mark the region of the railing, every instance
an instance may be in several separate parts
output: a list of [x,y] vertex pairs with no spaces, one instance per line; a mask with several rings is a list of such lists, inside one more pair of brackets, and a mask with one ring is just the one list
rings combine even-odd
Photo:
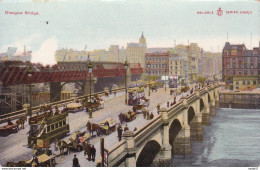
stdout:
[[[22,109],[22,110],[17,111],[1,115],[0,116],[0,123],[5,122],[9,119],[11,119],[11,120],[19,118],[26,115],[26,109]],[[47,103],[49,104],[53,106],[53,105],[57,105],[59,108],[62,104],[63,105],[70,102],[74,101],[74,99],[66,99],[68,100],[57,101],[59,102]],[[32,114],[32,115],[37,113],[35,112],[39,112],[40,108],[40,106],[36,106],[31,108]],[[96,94],[103,96],[101,95],[105,95],[105,91],[101,91],[103,92],[99,92],[91,94],[91,96],[98,95]],[[112,92],[124,91],[126,89],[124,88],[120,88],[112,90]],[[86,95],[78,97],[78,99],[82,99],[86,97],[89,97],[89,93],[88,95]]]

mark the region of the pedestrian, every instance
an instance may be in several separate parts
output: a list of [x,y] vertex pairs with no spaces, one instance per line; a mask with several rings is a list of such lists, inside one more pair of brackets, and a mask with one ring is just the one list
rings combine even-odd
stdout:
[[144,110],[143,112],[143,116],[145,120],[146,118],[146,112],[148,111]]
[[76,158],[76,154],[75,153],[73,160],[73,167],[80,167],[80,166],[77,156]]
[[96,155],[96,150],[93,144],[92,147],[90,149],[91,154],[91,158],[94,163]]
[[130,129],[128,127],[127,125],[127,123],[125,129],[124,127],[124,132],[125,132]]
[[154,117],[153,113],[151,111],[150,118],[151,119],[155,118]]
[[146,119],[149,120],[149,111],[147,111],[146,115]]
[[123,131],[121,126],[119,126],[117,130],[118,130],[118,137],[120,143],[122,137],[122,133]]
[[58,151],[58,139],[56,137],[55,144],[55,151]]
[[134,132],[138,129],[135,127],[134,130]]

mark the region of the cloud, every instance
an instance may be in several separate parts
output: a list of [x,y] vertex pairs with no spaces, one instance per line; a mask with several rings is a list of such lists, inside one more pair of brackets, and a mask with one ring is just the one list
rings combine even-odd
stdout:
[[39,62],[44,65],[48,65],[47,64],[51,65],[56,64],[55,57],[55,53],[58,48],[58,41],[56,37],[55,36],[51,36],[53,37],[50,37],[44,41],[39,49],[39,50],[33,52],[32,55],[32,61],[33,63],[37,63]]

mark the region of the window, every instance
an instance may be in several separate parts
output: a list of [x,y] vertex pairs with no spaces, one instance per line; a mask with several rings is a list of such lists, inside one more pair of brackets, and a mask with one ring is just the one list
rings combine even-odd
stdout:
[[236,85],[239,85],[239,82],[237,80]]
[[227,58],[227,63],[231,62],[230,61],[230,58]]
[[178,65],[177,61],[175,61],[175,65]]
[[230,68],[230,64],[227,64],[227,68]]
[[253,75],[254,75],[254,70],[250,70],[250,74]]
[[51,130],[54,130],[55,128],[53,123],[51,126]]
[[232,59],[233,63],[236,62],[236,59],[234,58]]
[[256,81],[254,79],[253,84],[256,85]]
[[239,75],[243,74],[242,73],[241,69],[240,71],[239,69]]
[[228,69],[227,71],[227,75],[230,75],[230,71]]
[[63,125],[66,125],[66,120],[63,120]]
[[59,128],[58,127],[58,123],[55,124],[55,129]]
[[251,70],[252,69],[254,68],[254,64],[252,62],[250,65]]
[[175,66],[176,71],[177,70],[177,66]]
[[176,70],[175,75],[177,75],[177,71]]
[[237,74],[236,73],[235,69],[234,71],[233,69],[233,75]]
[[247,85],[250,85],[250,81],[247,81]]
[[247,63],[244,63],[244,68],[247,68]]
[[50,130],[50,125],[48,125],[47,128],[47,132],[51,131]]
[[169,67],[172,69],[172,66]]
[[243,81],[243,85],[247,84],[245,83],[247,82]]
[[247,70],[244,70],[244,75],[247,75]]

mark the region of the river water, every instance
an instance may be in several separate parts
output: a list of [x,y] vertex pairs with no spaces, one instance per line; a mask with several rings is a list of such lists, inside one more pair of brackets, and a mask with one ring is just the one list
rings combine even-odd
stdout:
[[[216,117],[211,117],[211,126],[203,126],[204,134],[204,138],[203,142],[191,142],[192,151],[192,155],[186,157],[185,159],[178,157],[173,158],[170,162],[165,162],[162,164],[160,166],[172,166],[185,167],[202,166],[203,167],[207,166],[220,167],[260,167],[260,110],[248,109],[235,109],[221,108],[216,111]],[[159,166],[154,164],[153,166]]]

